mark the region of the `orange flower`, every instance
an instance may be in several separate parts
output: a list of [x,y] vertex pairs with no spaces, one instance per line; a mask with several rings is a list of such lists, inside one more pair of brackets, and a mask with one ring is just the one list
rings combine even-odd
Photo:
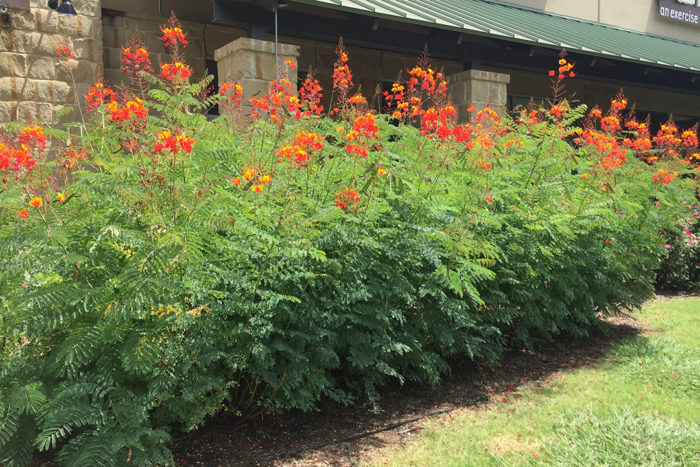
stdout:
[[17,214],[21,219],[25,219],[28,217],[28,213],[26,209],[22,209],[22,210],[17,212]]
[[380,167],[377,170],[377,174],[381,176],[386,174],[386,170],[384,168]]
[[43,132],[42,128],[38,125],[33,127],[24,127],[19,136],[19,144],[24,148],[31,149],[35,148],[40,151],[42,151],[46,148],[47,142],[47,138]]
[[122,71],[136,76],[140,71],[153,72],[153,70],[147,48],[140,38],[138,32],[135,32],[126,47],[122,47],[122,56],[121,60],[122,66]]
[[239,186],[241,182],[241,181],[240,177],[236,177],[235,179],[231,179],[231,181],[235,186]]
[[56,46],[55,49],[57,52],[57,57],[60,58],[69,58],[73,59],[77,56],[67,47],[60,46]]
[[335,206],[340,207],[343,211],[347,212],[348,206],[357,208],[357,203],[361,200],[359,195],[354,189],[348,188],[340,191],[336,194],[335,201]]
[[246,171],[242,171],[243,177],[246,181],[250,181],[257,173],[258,172],[254,169],[249,169]]
[[256,193],[260,193],[263,189],[263,186],[260,184],[256,184],[252,186],[252,190]]
[[159,75],[160,78],[170,82],[181,81],[187,81],[192,73],[191,68],[181,62],[177,61],[171,64],[165,64],[161,65],[161,72]]
[[175,135],[168,130],[165,130],[158,135],[158,140],[154,147],[154,151],[159,152],[168,149],[171,153],[176,154],[182,150],[188,153],[192,152],[192,147],[195,142],[193,139],[186,135]]
[[29,201],[29,205],[33,207],[37,208],[41,207],[43,203],[43,199],[40,197],[34,197]]
[[271,182],[271,177],[268,175],[263,175],[259,177],[259,183],[262,185],[266,184]]
[[350,97],[349,101],[351,104],[358,105],[366,104],[367,102],[366,98],[360,94],[358,93]]
[[158,37],[163,41],[165,47],[172,47],[177,48],[179,44],[185,45],[189,44],[186,39],[187,33],[183,32],[180,23],[175,16],[173,11],[168,21],[168,25],[159,27],[163,35]]
[[297,69],[297,65],[295,61],[291,59],[284,61],[284,64],[294,70],[296,70]]
[[336,54],[338,58],[334,66],[333,76],[332,74],[333,82],[333,89],[341,89],[344,93],[349,87],[353,86],[351,70],[347,64],[348,60],[348,55],[341,38],[336,49]]
[[66,196],[60,192],[58,192],[57,195],[57,199],[60,203],[64,203],[66,199]]
[[94,109],[103,104],[108,104],[115,100],[115,92],[106,86],[99,79],[94,85],[89,88],[88,93],[85,97],[88,105],[88,109]]

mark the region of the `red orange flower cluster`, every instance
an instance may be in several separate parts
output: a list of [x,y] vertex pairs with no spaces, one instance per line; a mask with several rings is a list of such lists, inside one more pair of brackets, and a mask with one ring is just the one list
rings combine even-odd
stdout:
[[417,88],[426,92],[430,95],[433,96],[437,95],[446,96],[447,90],[447,83],[442,73],[441,72],[437,72],[429,66],[422,66],[418,65],[408,71],[410,77],[408,81],[408,90],[409,94],[415,93]]
[[408,101],[406,103],[405,86],[399,82],[395,82],[392,86],[391,92],[385,91],[383,94],[388,108],[391,108],[395,103],[396,107],[392,114],[392,118],[402,119],[406,116],[408,109]]
[[122,65],[122,71],[136,76],[140,71],[153,72],[151,63],[147,49],[142,46],[139,47],[132,46],[128,47],[122,47],[122,57],[121,61]]
[[243,87],[239,84],[230,82],[226,82],[219,85],[219,93],[221,97],[226,97],[228,101],[240,105],[241,100],[243,92]]
[[173,154],[178,154],[181,150],[187,153],[191,153],[195,141],[190,137],[186,135],[174,134],[168,130],[165,130],[157,136],[157,141],[154,147],[154,152],[161,152],[167,149],[169,151]]
[[159,77],[164,80],[171,82],[184,82],[188,80],[192,73],[192,69],[187,65],[178,61],[168,64],[161,64],[161,71]]
[[349,102],[354,105],[366,105],[367,103],[367,99],[359,93],[355,94],[349,98]]
[[88,93],[85,97],[88,105],[88,109],[94,109],[103,104],[110,104],[116,98],[114,91],[107,86],[102,82],[98,80],[94,85],[89,88]]
[[279,157],[277,162],[283,162],[285,159],[293,162],[298,167],[307,166],[308,159],[312,152],[317,151],[323,148],[323,137],[317,133],[301,131],[296,133],[293,142],[282,147],[276,152]]
[[368,155],[370,141],[378,138],[378,128],[373,115],[369,112],[355,118],[353,124],[353,128],[347,132],[345,136],[347,141],[353,142],[345,147],[348,154],[353,154],[361,156],[365,159]]
[[669,172],[661,168],[657,173],[652,176],[653,183],[659,183],[670,184],[673,178],[674,178],[678,175],[677,172]]
[[[0,171],[6,172],[10,169],[16,172],[29,172],[35,165],[35,161],[28,149],[21,147],[17,149],[11,148],[0,141]],[[16,175],[20,177],[19,173]]]
[[[254,97],[250,99],[252,106],[251,119],[261,119],[263,114],[267,114],[271,121],[281,124],[284,120],[286,115],[291,115],[297,120],[312,114],[311,105],[308,105],[309,110],[302,110],[302,105],[307,105],[300,100],[291,83],[286,78],[280,78],[279,83],[275,80],[271,81],[266,94],[262,97]],[[320,112],[319,108],[314,103],[314,108]],[[320,94],[317,99],[320,100]]]
[[335,197],[335,206],[339,207],[346,213],[350,208],[357,209],[357,205],[360,200],[360,196],[354,189],[348,188],[338,192]]
[[70,48],[62,46],[56,46],[55,49],[57,52],[56,56],[59,58],[69,58],[73,59],[77,57],[76,56],[70,49]]
[[457,115],[456,110],[450,103],[437,110],[431,107],[423,113],[421,120],[421,134],[433,138],[435,133],[442,142],[453,135],[453,126]]
[[85,149],[81,149],[71,148],[66,151],[63,156],[63,159],[61,164],[63,168],[71,169],[78,163],[83,160],[87,160],[88,151]]
[[39,151],[45,150],[47,145],[47,138],[40,126],[35,126],[33,127],[24,127],[19,134],[19,144],[24,149],[36,149]]
[[241,175],[235,178],[227,177],[229,181],[238,187],[241,183],[241,177],[247,182],[252,182],[251,190],[257,193],[262,192],[264,185],[271,183],[272,179],[271,175],[262,173],[257,169],[253,168],[241,169]]
[[143,100],[135,97],[134,100],[127,101],[123,107],[116,100],[109,103],[106,108],[108,113],[111,115],[111,121],[116,122],[122,122],[133,121],[132,117],[136,119],[135,121],[145,122],[148,112],[143,104]]
[[551,78],[556,76],[558,80],[564,80],[566,77],[573,78],[577,75],[572,71],[574,64],[567,62],[563,55],[559,58],[558,64],[559,66],[557,70],[550,70],[548,74]]
[[314,115],[319,116],[323,111],[324,107],[320,103],[323,96],[322,92],[322,88],[319,84],[318,80],[314,79],[313,75],[310,71],[299,89],[299,95],[301,99],[301,107],[304,111],[305,116],[309,116]]
[[163,42],[165,47],[172,48],[177,48],[180,44],[185,46],[189,44],[186,38],[187,34],[182,30],[181,25],[173,13],[168,20],[168,25],[160,27],[162,34],[159,38]]
[[347,91],[353,84],[351,71],[348,65],[348,55],[341,38],[337,47],[336,50],[337,59],[335,63],[332,77],[333,79],[333,88],[337,90],[343,90]]

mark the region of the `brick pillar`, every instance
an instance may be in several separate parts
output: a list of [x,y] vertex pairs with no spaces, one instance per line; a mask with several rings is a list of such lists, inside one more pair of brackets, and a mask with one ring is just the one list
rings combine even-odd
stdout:
[[[248,38],[239,38],[214,51],[214,57],[217,63],[218,75],[218,83],[233,81],[243,86],[243,103],[245,110],[250,108],[249,97],[264,94],[269,82],[275,79],[275,46],[274,42]],[[278,44],[278,52],[280,72],[280,78],[284,78],[291,82],[293,89],[297,86],[297,72],[284,65],[284,61],[291,60],[295,62],[299,54],[299,46],[287,44]],[[225,107],[221,113],[225,113]]]
[[[51,121],[60,109],[68,105],[76,107],[75,92],[80,96],[80,103],[84,105],[82,96],[103,67],[102,48],[101,0],[83,0],[75,2],[77,16],[63,15],[48,8],[46,0],[13,0],[9,2],[9,24],[0,24],[0,123],[14,120],[25,121],[31,120],[47,122]],[[56,58],[56,46],[69,47],[76,55],[76,59],[68,61],[77,85],[73,90],[71,74]],[[75,112],[62,120],[77,120],[79,113]]]
[[510,74],[505,74],[471,69],[449,76],[448,80],[452,101],[459,112],[459,121],[466,121],[469,117],[465,109],[470,105],[474,105],[477,110],[489,106],[500,114],[505,113],[507,102],[507,86],[510,81]]

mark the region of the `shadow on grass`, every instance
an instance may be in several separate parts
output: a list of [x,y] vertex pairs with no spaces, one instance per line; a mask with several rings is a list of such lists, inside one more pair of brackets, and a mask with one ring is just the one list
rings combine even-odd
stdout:
[[593,330],[590,337],[578,340],[561,339],[533,351],[512,352],[505,354],[495,367],[484,368],[467,361],[451,361],[452,374],[445,377],[436,389],[426,385],[410,384],[391,386],[383,389],[379,412],[358,406],[348,407],[328,402],[319,403],[319,411],[314,413],[290,412],[277,416],[264,416],[243,424],[226,417],[216,417],[200,430],[177,437],[172,448],[178,465],[299,465],[308,463],[315,465],[350,465],[362,459],[365,450],[402,442],[420,430],[420,420],[424,417],[480,405],[488,401],[490,394],[517,391],[519,386],[538,385],[553,373],[598,364],[607,350],[626,339],[638,335],[644,330],[638,322],[625,316],[606,320],[601,330]]

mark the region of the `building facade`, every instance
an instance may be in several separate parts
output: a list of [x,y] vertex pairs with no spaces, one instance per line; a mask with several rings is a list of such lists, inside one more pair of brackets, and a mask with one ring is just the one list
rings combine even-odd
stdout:
[[[453,99],[459,106],[491,104],[501,111],[550,96],[546,74],[563,48],[579,73],[568,89],[578,102],[605,107],[621,88],[640,115],[650,114],[654,122],[664,121],[671,113],[681,126],[691,126],[700,120],[700,0],[588,0],[580,3],[569,0],[411,0],[286,0],[73,0],[77,15],[63,15],[50,8],[46,0],[0,0],[0,122],[15,120],[53,120],[63,106],[75,104],[98,75],[114,86],[128,79],[120,72],[121,48],[137,30],[151,52],[153,64],[167,61],[158,34],[170,11],[175,11],[189,34],[188,60],[197,74],[213,73],[220,81],[234,79],[245,82],[248,94],[255,94],[273,74],[275,35],[284,57],[296,57],[301,75],[311,68],[324,86],[328,88],[335,58],[334,50],[340,35],[348,48],[356,83],[368,98],[390,85],[427,47],[434,65],[450,78]],[[75,51],[75,59],[57,60],[56,51],[58,46]],[[77,118],[77,111],[63,119]]]

